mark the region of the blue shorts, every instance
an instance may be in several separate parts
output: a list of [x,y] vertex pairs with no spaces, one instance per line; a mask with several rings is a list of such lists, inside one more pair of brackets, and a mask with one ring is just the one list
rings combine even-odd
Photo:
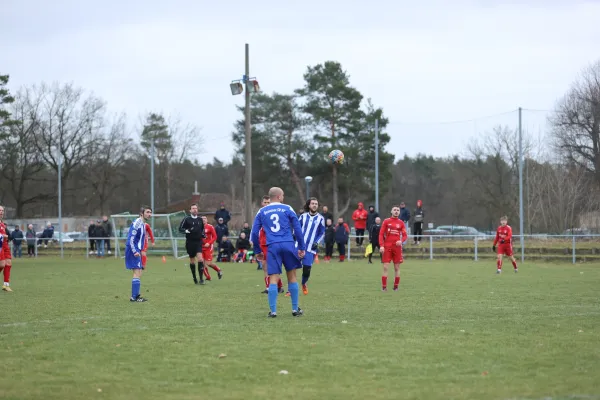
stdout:
[[142,257],[136,257],[132,254],[130,252],[126,252],[125,259],[125,265],[126,269],[130,270],[137,269],[144,269],[143,265],[142,264]]
[[278,274],[282,274],[282,265],[285,266],[286,271],[294,270],[302,267],[301,261],[298,257],[297,250],[293,242],[280,242],[278,243],[273,243],[268,245],[267,262],[267,271],[268,275]]
[[312,266],[314,262],[315,256],[316,255],[312,253],[307,251],[306,250],[305,255],[301,262],[303,266]]

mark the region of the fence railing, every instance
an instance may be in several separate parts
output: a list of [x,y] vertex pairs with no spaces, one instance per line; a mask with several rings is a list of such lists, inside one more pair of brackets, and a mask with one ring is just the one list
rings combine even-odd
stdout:
[[[600,262],[600,235],[541,235],[523,235],[523,251],[521,251],[521,236],[517,235],[513,236],[513,252],[517,259],[534,261],[581,262]],[[492,250],[494,236],[484,235],[421,235],[419,242],[415,245],[415,236],[410,235],[404,246],[405,259],[467,259],[475,261],[492,259],[497,256]],[[62,253],[67,257],[124,257],[126,237],[111,237],[66,241],[62,241]],[[19,247],[15,241],[11,242],[13,257],[21,256],[26,257],[61,256],[61,243],[55,239],[28,239],[23,238]],[[149,245],[148,256],[164,256],[178,258],[186,255],[184,237],[155,237],[155,246]],[[363,259],[366,247],[369,242],[366,235],[361,246],[357,244],[357,236],[351,235],[346,245],[345,253],[346,259]],[[324,253],[323,245],[319,250],[320,255]],[[334,246],[334,256],[339,254]],[[235,238],[230,239],[235,247]]]

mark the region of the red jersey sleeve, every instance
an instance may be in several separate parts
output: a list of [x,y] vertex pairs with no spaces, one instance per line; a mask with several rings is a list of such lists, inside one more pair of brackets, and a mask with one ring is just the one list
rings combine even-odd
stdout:
[[508,243],[512,243],[512,228],[509,226],[507,226],[506,235],[505,241]]
[[261,247],[265,247],[267,245],[267,241],[266,234],[263,228],[262,227],[259,233],[259,244]]
[[389,220],[385,219],[382,224],[379,233],[379,244],[382,245],[385,243],[385,233],[387,229],[388,221]]
[[145,227],[146,232],[152,244],[155,244],[155,239],[153,233],[153,232],[150,225],[148,224],[146,224]]
[[207,232],[205,232],[206,234],[206,238],[205,243],[207,243],[210,245],[211,245],[216,241],[217,237],[216,232],[213,226],[209,224],[207,224],[206,228],[205,228]]

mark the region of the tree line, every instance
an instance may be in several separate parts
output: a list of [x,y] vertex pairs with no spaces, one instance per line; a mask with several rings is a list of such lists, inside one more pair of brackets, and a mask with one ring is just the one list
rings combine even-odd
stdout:
[[[397,159],[385,149],[391,137],[385,132],[388,122],[383,111],[351,85],[350,76],[338,62],[329,61],[306,69],[303,86],[289,93],[253,94],[251,104],[254,204],[272,186],[279,185],[286,191],[286,201],[299,209],[306,199],[304,177],[312,175],[311,192],[337,216],[349,217],[359,201],[369,204],[374,202],[375,120],[379,125],[380,211],[384,214],[392,205],[404,200],[411,209],[419,198],[424,201],[428,221],[437,224],[471,225],[484,229],[494,228],[500,215],[507,214],[514,228],[518,228],[518,131],[502,125],[472,140],[466,155],[435,158],[425,154]],[[200,128],[175,117],[153,112],[143,116],[141,126],[133,135],[125,114],[109,115],[105,101],[71,84],[34,85],[21,87],[12,94],[7,89],[9,76],[0,76],[0,203],[15,208],[16,218],[57,215],[57,177],[60,168],[63,188],[63,215],[96,215],[135,210],[141,199],[150,199],[150,161],[155,160],[155,203],[157,207],[189,197],[195,180],[203,193],[243,193],[245,139],[242,107],[230,135],[237,154],[230,162],[217,159],[202,165],[191,158],[203,149]],[[524,138],[525,167],[524,171],[525,227],[527,232],[560,232],[580,225],[580,215],[600,210],[597,197],[600,181],[600,61],[584,69],[567,93],[558,101],[543,141],[537,141],[525,131]],[[332,166],[325,157],[333,149],[341,149],[345,155],[344,165]]]

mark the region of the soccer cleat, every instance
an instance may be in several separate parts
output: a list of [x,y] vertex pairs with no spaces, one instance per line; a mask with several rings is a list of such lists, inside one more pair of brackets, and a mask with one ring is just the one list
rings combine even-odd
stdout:
[[194,280],[194,284],[198,284],[198,280],[196,278],[192,279]]
[[387,287],[383,287],[382,290],[383,292],[387,292]]
[[260,293],[264,294],[268,294],[268,289],[265,289],[265,290]]
[[285,292],[283,288],[284,287],[280,287],[279,289],[278,287],[278,293],[284,293]]
[[269,312],[268,317],[269,318],[275,318],[277,317],[277,313],[275,312]]
[[518,273],[518,268],[515,268],[514,271],[516,273]]
[[223,275],[222,270],[220,270],[216,273],[218,273],[218,279],[222,279]]
[[130,302],[145,302],[148,300],[142,297],[142,296],[138,294],[136,298],[131,297],[130,300]]
[[297,307],[299,308],[297,310],[293,310],[292,312],[292,316],[297,317],[301,316],[305,313],[304,312],[301,308]]
[[308,294],[308,289],[305,283],[304,285],[303,283],[302,288],[303,294],[306,295]]
[[497,273],[496,271],[497,274],[501,274],[502,270],[501,269],[497,269]]
[[398,287],[394,287],[393,290],[394,291],[396,292],[400,289]]
[[291,294],[288,290],[285,294],[286,297],[290,297],[291,295]]
[[2,290],[8,292],[13,292],[13,290],[9,287],[11,286],[3,285]]
[[201,280],[197,283],[200,285],[205,285],[206,281],[205,283],[205,280]]

